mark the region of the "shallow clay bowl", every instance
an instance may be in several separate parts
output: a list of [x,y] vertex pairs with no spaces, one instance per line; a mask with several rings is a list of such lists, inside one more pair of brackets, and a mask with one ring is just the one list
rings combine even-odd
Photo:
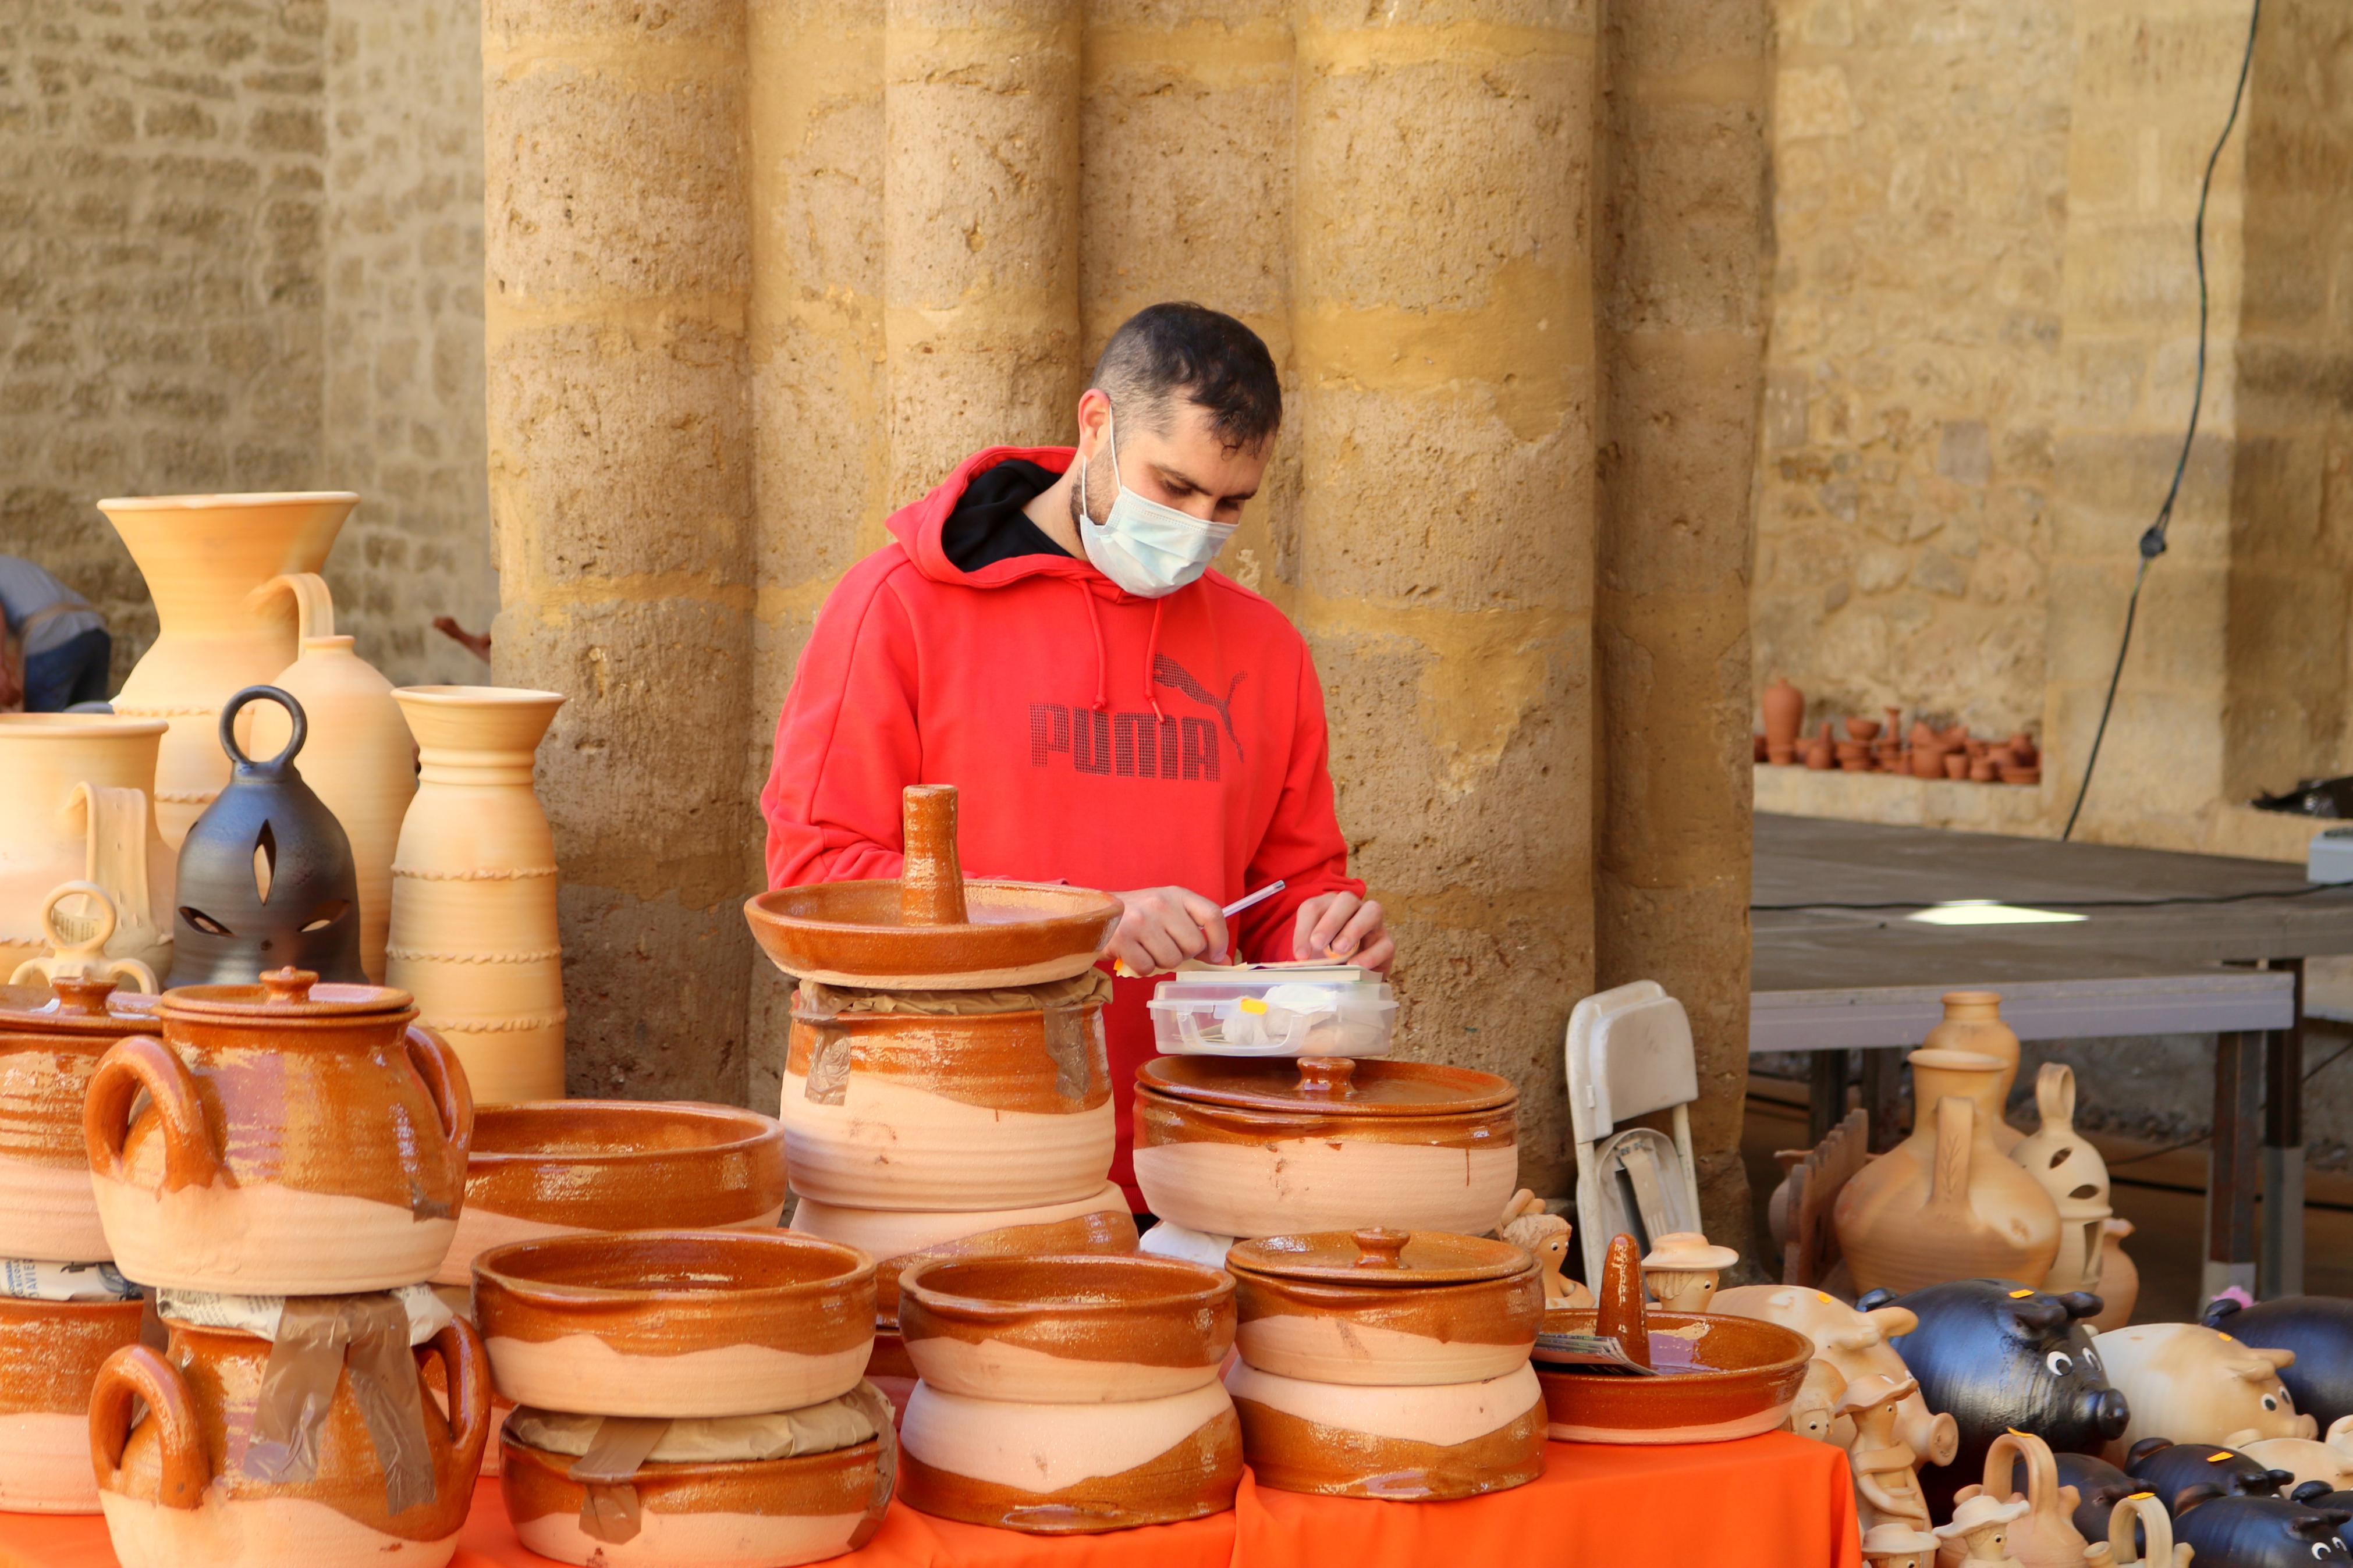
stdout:
[[786,1163],[782,1125],[771,1117],[738,1108],[696,1103],[573,1100],[480,1107],[468,1159],[465,1201],[453,1244],[433,1282],[465,1285],[477,1254],[509,1242],[569,1233],[775,1226],[786,1194]]
[[876,1305],[875,1265],[857,1248],[790,1233],[708,1230],[570,1236],[510,1244],[484,1253],[474,1260],[475,1311],[499,1394],[514,1403],[572,1414],[679,1418],[756,1415],[839,1398],[860,1382],[871,1353]]
[[[1540,1346],[1533,1358],[1547,1407],[1549,1437],[1563,1440],[1636,1445],[1724,1441],[1773,1430],[1784,1421],[1814,1353],[1807,1337],[1775,1323],[1714,1314],[1682,1314],[1651,1310],[1647,1314],[1652,1364],[1663,1370],[1658,1376],[1560,1370],[1549,1365]],[[1552,1310],[1545,1316],[1545,1331],[1591,1334],[1598,1331],[1596,1310]]]
[[1214,1383],[1236,1332],[1235,1280],[1222,1270],[1158,1256],[1088,1254],[1038,1258],[938,1258],[915,1263],[901,1278],[899,1325],[907,1352],[924,1382],[947,1394],[1028,1404],[1123,1403],[1179,1394]]
[[883,989],[982,989],[1037,984],[1077,975],[1093,964],[1122,913],[1120,900],[1107,893],[1065,886],[996,880],[967,880],[963,885],[967,921],[955,924],[909,924],[902,920],[902,884],[894,880],[862,880],[774,889],[747,900],[744,911],[756,940],[779,969],[801,978],[840,986]]

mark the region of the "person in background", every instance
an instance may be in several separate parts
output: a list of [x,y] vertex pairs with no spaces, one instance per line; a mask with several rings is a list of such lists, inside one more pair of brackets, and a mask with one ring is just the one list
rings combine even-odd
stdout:
[[21,696],[24,712],[58,712],[79,703],[106,700],[112,644],[101,616],[81,596],[35,563],[0,553],[0,612],[10,636],[19,643],[23,660],[21,677],[0,659],[0,707],[10,706]]

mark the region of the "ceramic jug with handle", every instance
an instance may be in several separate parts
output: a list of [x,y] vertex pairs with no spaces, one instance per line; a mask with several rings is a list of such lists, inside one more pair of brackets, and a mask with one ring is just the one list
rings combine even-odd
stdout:
[[[103,947],[108,957],[136,961],[160,975],[171,966],[175,856],[159,832],[152,796],[164,722],[113,714],[0,714],[0,973],[41,954],[44,942],[39,910],[58,884],[78,879],[100,886],[115,907],[118,923]],[[78,909],[64,911],[59,924],[70,940],[85,935],[90,912]]]
[[[1965,1489],[1956,1495],[1957,1503],[1980,1494],[2000,1501],[2015,1500],[2016,1473],[2023,1469],[2027,1511],[2012,1522],[2007,1535],[2010,1556],[2028,1568],[2084,1568],[2090,1547],[2073,1517],[2081,1500],[2075,1488],[2062,1484],[2052,1450],[2044,1440],[2029,1433],[2009,1432],[1997,1436],[1987,1452],[1983,1486]],[[1949,1541],[1938,1555],[1943,1568],[1953,1568],[1965,1555],[1957,1543]]]

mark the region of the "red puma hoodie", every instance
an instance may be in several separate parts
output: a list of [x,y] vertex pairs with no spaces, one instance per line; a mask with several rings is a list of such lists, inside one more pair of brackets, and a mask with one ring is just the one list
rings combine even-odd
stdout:
[[[1011,458],[1061,473],[1072,449],[991,447],[968,458],[929,495],[888,520],[893,542],[857,564],[827,597],[780,715],[771,774],[761,795],[770,887],[899,875],[902,788],[921,782],[959,785],[959,852],[966,874],[1121,889],[1176,884],[1227,904],[1280,878],[1287,889],[1235,919],[1239,956],[1258,961],[1289,959],[1295,912],[1310,897],[1364,886],[1346,875],[1346,847],[1335,816],[1322,692],[1304,639],[1271,603],[1216,572],[1160,600],[1129,595],[1082,557],[1026,553],[964,572],[943,552],[942,531],[975,477]],[[1105,1020],[1119,1129],[1113,1177],[1142,1209],[1132,1173],[1129,1091],[1140,1063],[1155,1053],[1145,1005],[1155,982],[1122,978]]]

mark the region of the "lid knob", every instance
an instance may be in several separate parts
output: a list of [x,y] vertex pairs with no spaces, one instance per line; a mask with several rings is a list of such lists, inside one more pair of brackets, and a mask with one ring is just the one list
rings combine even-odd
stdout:
[[262,973],[259,978],[267,993],[266,1005],[303,1005],[309,1001],[311,989],[319,980],[317,973],[290,967]]
[[1356,1063],[1353,1058],[1323,1057],[1302,1057],[1297,1058],[1298,1088],[1303,1094],[1344,1095],[1350,1089]]
[[1358,1268],[1398,1268],[1402,1267],[1401,1251],[1410,1239],[1410,1233],[1382,1227],[1371,1227],[1355,1231],[1352,1237],[1360,1251],[1354,1266]]
[[59,974],[51,981],[55,1011],[59,1016],[101,1017],[109,1014],[109,998],[116,988],[116,982],[111,977],[68,974]]

